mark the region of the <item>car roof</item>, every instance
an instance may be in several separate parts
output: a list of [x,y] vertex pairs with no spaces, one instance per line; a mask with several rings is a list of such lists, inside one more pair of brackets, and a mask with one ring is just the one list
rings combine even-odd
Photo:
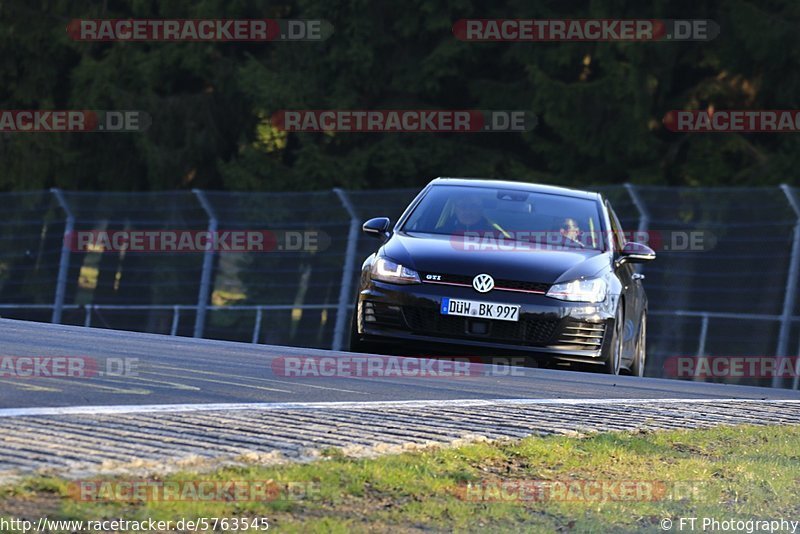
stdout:
[[477,178],[461,178],[439,177],[430,182],[429,185],[450,185],[470,187],[492,187],[507,188],[532,192],[551,194],[596,200],[600,198],[600,193],[556,186],[515,181]]

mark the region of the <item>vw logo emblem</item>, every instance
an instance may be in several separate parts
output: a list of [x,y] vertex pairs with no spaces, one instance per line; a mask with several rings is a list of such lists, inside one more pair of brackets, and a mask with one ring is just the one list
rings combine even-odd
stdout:
[[477,291],[481,293],[485,293],[491,291],[494,287],[495,283],[493,278],[487,274],[480,274],[474,277],[472,282],[473,288]]

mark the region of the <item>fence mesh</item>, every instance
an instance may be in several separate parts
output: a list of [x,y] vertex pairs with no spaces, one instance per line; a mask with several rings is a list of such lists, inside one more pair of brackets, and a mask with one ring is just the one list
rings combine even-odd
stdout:
[[[368,218],[385,215],[395,221],[418,191],[398,190],[283,193],[176,192],[158,193],[33,192],[0,194],[0,316],[50,322],[60,283],[63,291],[62,323],[187,336],[196,335],[198,315],[203,315],[202,337],[217,339],[323,348],[346,344],[349,322],[360,264],[379,242],[352,229]],[[676,355],[790,355],[800,355],[800,299],[786,295],[793,275],[798,276],[798,202],[800,191],[796,188],[677,188],[646,186],[608,186],[596,188],[611,200],[626,231],[644,229],[659,240],[657,261],[641,267],[650,304],[648,375],[659,377],[664,359]],[[206,230],[214,219],[219,230],[265,230],[317,236],[316,248],[300,247],[264,253],[218,252],[210,255],[181,253],[63,252],[63,237],[71,218],[75,230]],[[700,250],[686,250],[689,232],[701,234]],[[202,287],[204,265],[208,270],[209,287]],[[343,295],[343,281],[350,282],[350,294]],[[344,273],[349,258],[352,271]]]

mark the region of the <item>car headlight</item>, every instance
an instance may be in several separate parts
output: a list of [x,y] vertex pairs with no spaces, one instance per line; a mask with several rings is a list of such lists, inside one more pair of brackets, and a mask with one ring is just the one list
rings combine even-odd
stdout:
[[597,303],[605,300],[607,289],[607,284],[603,279],[595,278],[596,279],[577,280],[555,284],[550,288],[546,295],[553,298],[568,301]]
[[386,258],[379,258],[372,264],[371,275],[371,279],[398,284],[411,284],[420,283],[420,278],[417,272],[402,265]]

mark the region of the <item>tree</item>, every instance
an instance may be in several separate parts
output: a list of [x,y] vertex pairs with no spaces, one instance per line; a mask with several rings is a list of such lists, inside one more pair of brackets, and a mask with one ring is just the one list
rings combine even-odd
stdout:
[[[0,151],[6,170],[0,178],[0,190],[39,189],[56,185],[69,189],[138,190],[201,188],[236,190],[278,190],[417,186],[438,175],[501,177],[579,185],[625,182],[696,185],[796,183],[797,135],[788,134],[683,134],[668,132],[660,122],[666,112],[675,109],[797,109],[800,79],[798,71],[800,5],[790,0],[762,2],[709,0],[642,4],[633,0],[569,2],[506,0],[413,0],[403,3],[357,0],[299,0],[278,6],[255,0],[154,3],[124,0],[74,11],[68,2],[13,2],[0,5],[1,97],[3,109],[136,109],[152,115],[153,126],[144,134],[3,134]],[[324,42],[218,43],[73,42],[63,29],[71,18],[323,18],[334,24],[334,34]],[[721,35],[709,42],[656,42],[476,43],[457,40],[451,29],[456,19],[475,18],[711,18],[721,26]],[[271,126],[270,116],[280,109],[518,109],[536,113],[540,123],[534,131],[522,134],[334,133],[284,133]]]

